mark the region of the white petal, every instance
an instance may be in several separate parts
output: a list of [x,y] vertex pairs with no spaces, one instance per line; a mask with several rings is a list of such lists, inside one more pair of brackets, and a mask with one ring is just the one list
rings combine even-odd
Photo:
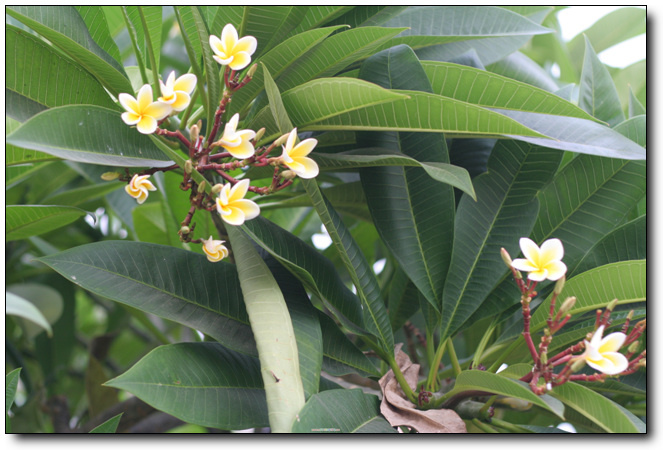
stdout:
[[620,332],[614,332],[603,338],[600,342],[599,351],[603,354],[606,352],[617,352],[622,346],[627,337],[624,333]]
[[541,261],[558,261],[562,259],[564,255],[564,249],[562,243],[559,239],[549,239],[544,242],[541,246],[540,251]]
[[540,248],[530,239],[524,237],[520,239],[520,247],[523,254],[525,258],[529,260],[536,266],[540,266],[539,258],[540,254]]

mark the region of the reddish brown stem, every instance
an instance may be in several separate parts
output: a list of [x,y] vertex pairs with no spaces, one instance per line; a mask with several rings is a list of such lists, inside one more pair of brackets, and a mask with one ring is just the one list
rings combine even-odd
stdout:
[[191,144],[187,138],[182,134],[180,130],[176,130],[175,132],[159,128],[157,128],[156,133],[157,135],[161,135],[178,139],[187,149],[190,149]]

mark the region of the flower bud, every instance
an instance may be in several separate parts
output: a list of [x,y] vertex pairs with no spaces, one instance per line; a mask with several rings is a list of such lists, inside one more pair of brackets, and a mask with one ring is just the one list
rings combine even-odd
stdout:
[[606,310],[611,311],[613,311],[616,306],[618,302],[618,299],[614,299],[607,305]]
[[561,317],[567,314],[575,305],[576,301],[576,297],[572,296],[573,297],[568,297],[562,304],[558,313],[558,316]]
[[288,134],[285,134],[280,137],[274,142],[274,146],[279,146],[284,145],[287,140],[289,136],[289,132]]
[[265,131],[266,131],[264,127],[263,127],[256,132],[256,136],[254,137],[254,141],[257,142],[261,141],[260,140],[264,135]]
[[206,185],[206,181],[204,179],[198,186],[197,192],[204,192],[205,190]]
[[191,174],[193,170],[193,164],[191,160],[187,160],[185,163],[184,167],[184,171],[188,174]]
[[116,179],[120,176],[120,173],[116,172],[106,172],[101,175],[101,179],[102,179],[106,181],[112,181]]
[[254,75],[257,69],[258,65],[256,64],[254,64],[254,65],[250,67],[249,71],[248,71],[246,76],[250,78],[252,78]]
[[214,195],[216,195],[222,190],[223,186],[223,184],[215,184],[211,189],[211,193]]
[[646,358],[642,358],[644,359],[639,360],[637,365],[638,367],[642,367],[646,368]]
[[509,254],[506,250],[505,248],[501,248],[500,253],[501,251],[501,256],[507,267],[511,268],[512,266],[512,260]]
[[565,284],[565,276],[562,276],[556,283],[554,289],[554,293],[555,295],[559,295],[562,291],[563,288]]
[[[542,364],[545,365],[549,362],[548,361],[547,353],[543,352],[542,354],[541,352],[540,359]],[[548,390],[550,390],[549,388]]]
[[190,229],[188,226],[182,226],[180,230],[180,233],[183,235],[189,234],[191,230]]
[[627,353],[636,353],[640,343],[637,341],[633,341],[629,346],[627,351],[629,352]]
[[584,358],[578,358],[573,363],[570,370],[573,372],[576,372],[580,370],[585,366],[586,362]]
[[280,173],[280,177],[286,180],[291,180],[295,178],[297,174],[290,170],[286,170]]
[[197,124],[194,124],[190,129],[190,140],[195,143],[198,140],[200,129]]
[[630,322],[633,318],[634,314],[634,310],[630,310],[628,314],[627,315],[626,320]]

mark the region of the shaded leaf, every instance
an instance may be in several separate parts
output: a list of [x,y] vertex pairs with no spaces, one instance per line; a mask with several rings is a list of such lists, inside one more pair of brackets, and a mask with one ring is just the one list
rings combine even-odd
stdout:
[[523,82],[550,92],[556,92],[559,87],[549,74],[540,66],[534,61],[524,54],[520,52],[515,52],[487,67],[490,72]]
[[38,235],[60,228],[76,220],[87,213],[79,208],[62,206],[15,205],[5,207],[6,220],[6,233],[5,237],[6,241],[16,240]]
[[96,427],[92,429],[89,433],[93,434],[97,433],[102,434],[112,434],[116,432],[117,428],[122,417],[123,413],[121,413],[109,419],[103,423]]
[[11,407],[14,401],[21,372],[22,368],[19,367],[6,374],[6,415]]
[[306,14],[299,25],[291,34],[298,34],[304,31],[312,29],[331,22],[336,18],[342,15],[346,12],[353,9],[355,6],[315,5],[310,5]]
[[81,246],[39,259],[60,274],[93,293],[196,329],[210,336],[233,350],[255,355],[256,349],[241,294],[235,266],[225,262],[211,263],[203,256],[192,252],[154,244],[118,241],[106,241]]
[[6,138],[7,142],[16,146],[40,151],[74,161],[124,167],[165,167],[173,164],[150,142],[150,138],[127,126],[122,120],[118,112],[96,106],[70,105],[47,110],[33,117]]
[[75,6],[85,23],[92,39],[107,53],[120,64],[122,63],[119,50],[110,32],[106,13],[102,6],[86,5],[79,5]]
[[181,343],[162,346],[150,352],[125,373],[104,383],[108,386],[128,391],[147,403],[186,422],[222,429],[245,429],[251,427],[263,427],[268,425],[268,413],[258,359],[231,351],[216,343]]
[[68,190],[48,196],[40,202],[44,204],[53,204],[71,206],[78,206],[88,201],[102,197],[122,187],[122,183],[104,183],[102,184],[96,184]]
[[280,43],[301,22],[308,10],[307,6],[299,6],[271,5],[267,6],[259,5],[246,5],[244,9],[243,17],[241,27],[238,32],[240,36],[250,35],[256,37],[258,44],[255,54],[256,57]]
[[296,433],[392,433],[396,432],[380,414],[379,409],[379,400],[377,396],[363,393],[360,389],[332,389],[314,395],[306,404],[298,414],[298,419],[291,430]]
[[49,323],[41,312],[33,303],[14,293],[10,292],[6,292],[6,307],[5,311],[6,315],[17,316],[26,319],[44,329],[51,338],[52,335],[52,330]]
[[[23,167],[33,166],[33,164],[45,161],[49,161],[58,160],[58,158],[46,153],[20,148],[6,143],[5,148],[5,164],[6,168],[13,166],[25,165]],[[18,128],[21,124],[17,121],[6,115],[5,120],[5,130],[6,136]],[[12,177],[6,172],[6,185],[9,185]]]

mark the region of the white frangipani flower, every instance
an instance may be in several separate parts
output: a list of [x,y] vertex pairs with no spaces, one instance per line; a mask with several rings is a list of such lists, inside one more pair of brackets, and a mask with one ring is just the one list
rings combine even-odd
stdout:
[[567,267],[561,260],[564,255],[564,249],[560,239],[550,239],[544,242],[540,248],[529,238],[520,238],[520,247],[525,259],[514,259],[511,265],[517,270],[529,272],[528,279],[535,281],[542,281],[546,279],[556,281],[566,274]]
[[127,93],[120,93],[118,97],[119,102],[126,110],[121,116],[123,121],[129,125],[135,125],[140,133],[145,134],[153,134],[156,130],[158,121],[168,116],[172,110],[170,105],[157,101],[153,102],[153,92],[150,84],[145,84],[139,91],[136,98]]
[[196,85],[197,79],[196,75],[188,73],[183,75],[176,79],[175,78],[175,73],[173,70],[168,77],[165,83],[160,80],[160,84],[162,96],[157,99],[166,104],[170,105],[173,110],[178,111],[184,110],[189,104],[191,100],[191,95]]
[[615,375],[620,373],[627,369],[628,365],[628,359],[618,351],[625,342],[626,334],[619,332],[614,332],[605,337],[602,337],[604,327],[602,324],[596,331],[592,337],[591,341],[585,340],[585,351],[582,357],[588,365],[596,370],[609,375]]
[[242,225],[245,220],[249,220],[258,216],[260,212],[259,206],[251,200],[244,199],[249,187],[250,180],[245,179],[240,181],[231,188],[231,184],[225,184],[222,188],[216,201],[217,210],[224,221],[232,225]]
[[226,123],[223,135],[216,143],[225,149],[234,157],[238,159],[245,159],[254,155],[255,149],[253,145],[250,141],[255,138],[256,134],[253,130],[246,129],[244,130],[237,130],[239,119],[239,114],[236,114]]
[[210,262],[217,262],[227,257],[229,253],[227,248],[223,245],[225,241],[221,240],[214,240],[211,235],[208,240],[201,239],[203,246],[203,250],[207,257]]
[[220,65],[227,65],[233,70],[241,70],[250,64],[251,58],[257,47],[257,41],[255,37],[251,36],[246,36],[239,39],[237,31],[232,24],[227,24],[223,29],[220,40],[218,36],[210,35],[209,40],[210,46],[214,53],[213,57]]
[[138,204],[144,203],[148,196],[148,191],[156,191],[156,188],[148,179],[150,175],[144,175],[140,176],[136,173],[132,178],[129,184],[125,186],[125,190],[129,195],[137,200]]
[[302,178],[308,179],[316,177],[319,173],[319,168],[316,162],[312,159],[306,156],[314,149],[318,142],[317,140],[312,138],[306,139],[295,145],[297,137],[297,127],[291,131],[283,148],[282,161],[288,168]]

